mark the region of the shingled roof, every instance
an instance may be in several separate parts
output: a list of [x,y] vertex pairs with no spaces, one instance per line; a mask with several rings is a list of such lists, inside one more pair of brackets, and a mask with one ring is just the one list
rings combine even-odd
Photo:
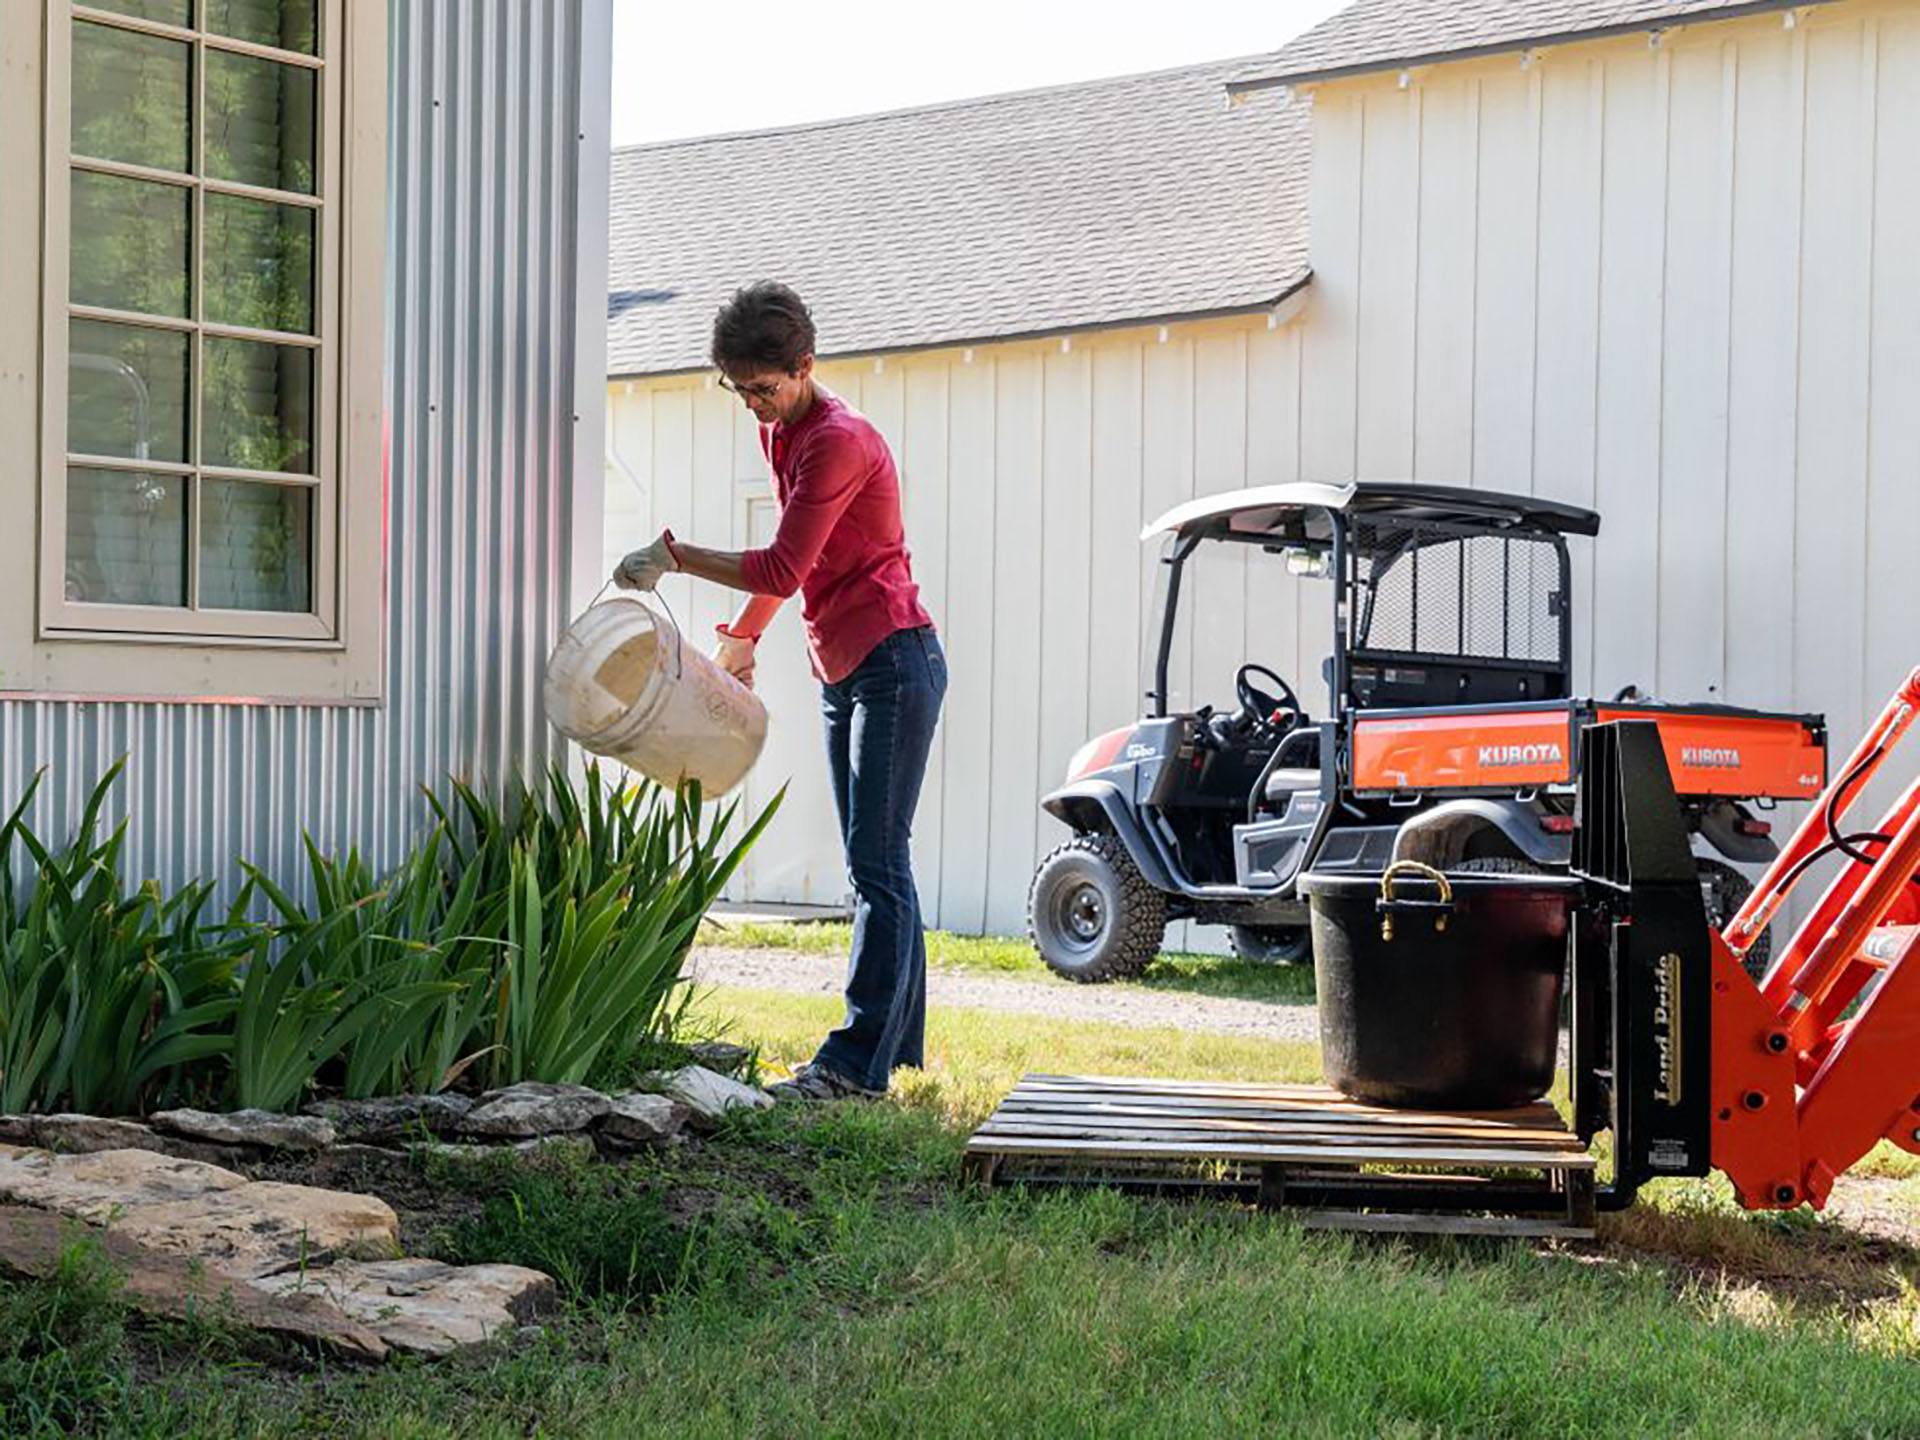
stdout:
[[612,378],[703,368],[713,313],[737,286],[761,278],[785,279],[806,297],[819,325],[821,355],[858,355],[1253,309],[1274,303],[1307,281],[1308,128],[1306,106],[1278,93],[1228,107],[1223,84],[1251,63],[1246,59],[798,127],[622,149],[613,158],[608,367]]
[[1233,79],[1234,90],[1288,85],[1561,42],[1772,11],[1824,0],[1358,0]]

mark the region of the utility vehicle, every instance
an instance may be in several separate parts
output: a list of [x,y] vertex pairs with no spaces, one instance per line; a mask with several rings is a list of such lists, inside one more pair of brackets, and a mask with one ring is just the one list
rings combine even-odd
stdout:
[[[1601,521],[1595,512],[1535,497],[1401,482],[1292,483],[1205,497],[1168,511],[1141,538],[1160,542],[1158,628],[1142,720],[1087,742],[1043,807],[1075,832],[1039,864],[1029,893],[1030,934],[1047,964],[1070,979],[1099,981],[1137,973],[1156,955],[1171,919],[1226,925],[1240,956],[1269,961],[1310,961],[1308,910],[1294,883],[1305,871],[1377,873],[1399,858],[1453,870],[1565,870],[1571,857],[1580,734],[1588,724],[1639,717],[1655,721],[1690,836],[1709,920],[1718,928],[1738,911],[1752,887],[1731,862],[1761,864],[1778,854],[1760,807],[1818,796],[1826,783],[1826,727],[1821,715],[1770,713],[1715,704],[1662,705],[1626,691],[1606,702],[1574,693],[1571,537],[1593,538]],[[1293,639],[1279,631],[1284,599],[1264,570],[1328,582],[1331,602],[1304,594],[1298,613],[1331,619],[1331,649],[1321,666],[1329,701],[1317,720],[1282,673]],[[1225,634],[1257,636],[1268,603],[1275,618],[1273,644],[1252,638],[1232,679],[1233,706],[1189,705],[1169,681],[1204,668]],[[1199,588],[1203,614],[1187,617],[1182,600]],[[1219,574],[1197,575],[1211,556]]]

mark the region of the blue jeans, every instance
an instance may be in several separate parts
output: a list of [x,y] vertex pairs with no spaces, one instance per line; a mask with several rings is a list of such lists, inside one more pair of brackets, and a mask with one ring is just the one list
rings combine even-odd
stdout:
[[821,686],[828,760],[848,870],[856,901],[843,1024],[824,1040],[815,1062],[872,1089],[885,1089],[896,1065],[921,1066],[924,1060],[925,964],[924,930],[911,865],[911,828],[947,683],[945,655],[933,628],[895,631],[843,680]]

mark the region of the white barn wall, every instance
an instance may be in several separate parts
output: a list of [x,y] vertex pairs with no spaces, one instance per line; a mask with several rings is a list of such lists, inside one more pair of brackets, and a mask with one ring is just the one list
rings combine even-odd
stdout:
[[[930,923],[960,932],[1020,933],[1027,886],[1036,858],[1066,833],[1037,806],[1083,740],[1137,717],[1156,554],[1137,539],[1148,520],[1194,495],[1299,478],[1301,327],[1257,316],[824,364],[824,382],[880,425],[898,457],[915,572],[949,653],[952,684],[916,827],[917,864]],[[702,544],[762,543],[773,514],[755,429],[743,406],[700,376],[676,376],[610,384],[606,564],[664,524]],[[735,887],[756,901],[835,902],[846,890],[818,738],[818,702],[793,614],[783,614],[764,644],[758,685],[774,716],[768,752],[747,786],[755,805],[792,778],[790,799]],[[1301,625],[1298,603],[1313,588],[1255,566],[1242,584],[1213,575],[1188,606],[1203,688],[1227,701],[1234,667],[1251,654],[1310,681],[1303,693],[1315,705],[1327,618]],[[703,635],[728,612],[722,591],[673,576],[663,594],[692,632]],[[1180,926],[1169,943],[1213,947],[1218,937]]]
[[[1143,520],[1194,494],[1286,479],[1400,478],[1529,492],[1599,509],[1600,539],[1574,543],[1576,684],[1602,697],[1631,682],[1670,698],[1825,711],[1840,755],[1920,654],[1920,284],[1920,15],[1912,5],[1844,0],[1784,20],[1777,14],[1508,57],[1322,86],[1315,93],[1311,306],[1290,327],[1245,320],[930,353],[825,367],[829,382],[877,419],[900,455],[916,569],[952,654],[954,684],[918,827],[921,870],[934,923],[960,931],[1019,931],[1030,864],[1058,830],[1033,803],[1080,740],[1134,714],[1154,565],[1135,540]],[[698,377],[612,384],[608,560],[662,522],[741,544],[765,471],[745,412]],[[811,688],[789,616],[764,660],[777,737],[754,785],[794,773],[796,794],[741,887],[756,898],[834,900],[843,888],[817,750]],[[1318,673],[1331,622],[1327,591],[1251,569],[1244,586],[1198,587],[1202,671],[1224,677],[1243,653],[1272,659],[1321,704]],[[716,591],[690,602],[702,628],[723,615]]]
[[1911,4],[1845,3],[1803,11],[1790,29],[1778,14],[1669,32],[1657,46],[1643,37],[1458,64],[1319,87],[1314,96],[1313,305],[1307,324],[1301,446],[1310,478],[1395,475],[1527,492],[1594,506],[1604,517],[1598,542],[1575,545],[1577,684],[1602,696],[1631,681],[1670,698],[1825,711],[1841,756],[1920,654],[1911,622],[1920,605],[1920,231],[1920,14]]

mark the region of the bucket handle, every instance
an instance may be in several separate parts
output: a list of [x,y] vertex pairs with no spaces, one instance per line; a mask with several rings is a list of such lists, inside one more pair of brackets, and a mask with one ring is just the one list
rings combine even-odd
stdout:
[[[665,598],[656,591],[632,591],[622,590],[621,595],[647,610],[657,620],[664,617],[673,634],[672,658],[672,677],[676,682],[683,677],[684,665],[684,633]],[[610,578],[595,595],[587,608],[599,604],[615,584]]]
[[[1432,866],[1413,860],[1402,860],[1394,863],[1382,874],[1380,884],[1381,895],[1375,906],[1381,917],[1381,939],[1390,943],[1394,938],[1394,917],[1396,913],[1417,912],[1433,914],[1435,933],[1445,932],[1448,917],[1454,909],[1453,887],[1445,874]],[[1413,876],[1432,881],[1440,891],[1438,900],[1419,900],[1397,899],[1393,892],[1394,880]]]
[[[656,591],[640,593],[649,596],[656,602],[659,614],[663,615],[674,636],[672,651],[673,661],[673,677],[677,683],[684,671],[684,652],[685,642],[684,633],[665,598]],[[651,610],[655,607],[647,606]]]

